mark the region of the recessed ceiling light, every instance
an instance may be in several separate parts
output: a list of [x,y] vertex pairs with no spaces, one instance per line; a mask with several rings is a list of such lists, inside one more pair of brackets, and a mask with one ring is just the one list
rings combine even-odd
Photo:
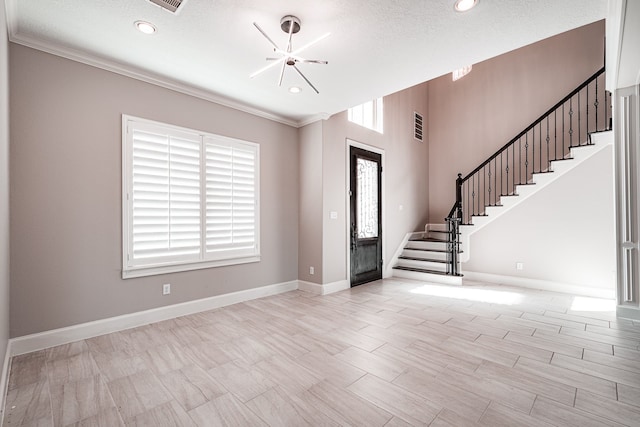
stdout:
[[157,31],[156,27],[152,24],[148,22],[139,20],[134,23],[135,27],[140,31],[145,34],[153,34]]
[[292,93],[296,94],[301,92],[302,89],[301,88],[296,86],[293,86],[289,88],[289,92]]
[[454,5],[454,9],[459,12],[465,12],[471,9],[475,6],[476,6],[479,0],[456,0],[455,4]]

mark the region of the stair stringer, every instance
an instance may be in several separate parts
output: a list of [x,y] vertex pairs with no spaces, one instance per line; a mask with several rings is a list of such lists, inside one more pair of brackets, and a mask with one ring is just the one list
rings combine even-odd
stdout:
[[386,265],[384,276],[386,278],[393,277],[394,273],[393,268],[397,263],[399,258],[408,242],[412,238],[418,238],[424,236],[425,232],[410,232],[412,233],[407,233],[403,239],[400,243],[390,261]]
[[471,258],[470,243],[470,237],[475,233],[535,194],[606,147],[614,143],[613,131],[608,131],[590,134],[592,144],[574,147],[570,149],[570,157],[566,159],[551,161],[550,172],[534,173],[531,183],[523,185],[516,185],[515,195],[501,196],[499,206],[490,206],[485,208],[485,216],[472,216],[472,225],[460,225],[460,232],[461,246],[460,263],[466,262]]

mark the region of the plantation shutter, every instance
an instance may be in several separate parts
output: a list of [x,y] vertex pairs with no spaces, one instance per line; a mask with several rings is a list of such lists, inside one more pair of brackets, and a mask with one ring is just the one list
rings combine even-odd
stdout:
[[132,161],[131,216],[132,238],[131,247],[132,265],[142,263],[151,258],[162,258],[163,263],[169,260],[199,259],[201,245],[200,222],[200,135],[170,130],[151,125],[137,125],[132,132]]
[[223,255],[217,253],[224,250],[225,256],[257,253],[257,201],[258,189],[257,146],[253,144],[243,144],[236,141],[232,142],[222,138],[214,138],[206,137],[205,141],[206,163],[206,251],[209,256],[215,258]]

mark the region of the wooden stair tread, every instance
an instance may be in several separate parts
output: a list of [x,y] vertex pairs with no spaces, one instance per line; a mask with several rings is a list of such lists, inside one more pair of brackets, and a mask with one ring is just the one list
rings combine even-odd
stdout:
[[430,237],[425,237],[427,238],[412,238],[408,240],[411,242],[428,242],[445,243],[449,243],[449,240]]

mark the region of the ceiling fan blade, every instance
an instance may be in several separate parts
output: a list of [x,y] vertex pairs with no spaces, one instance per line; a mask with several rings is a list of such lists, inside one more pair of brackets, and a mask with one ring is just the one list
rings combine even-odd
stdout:
[[285,68],[287,64],[285,61],[283,61],[281,71],[279,78],[278,85],[280,87],[282,83],[283,78],[285,70]]
[[292,52],[290,56],[294,57],[296,55],[300,53],[309,47],[315,44],[329,36],[332,33],[327,33],[314,40],[299,48]]
[[306,82],[318,95],[319,93],[319,92],[316,88],[306,77],[296,66],[295,64],[292,66],[297,72]]
[[292,21],[290,21],[289,26],[289,32],[288,37],[287,48],[286,49],[287,53],[291,52],[292,46],[292,38],[294,26],[294,22]]
[[260,69],[249,76],[251,78],[253,78],[267,70],[277,65],[282,61],[284,61],[285,58],[283,57],[276,61],[272,62],[268,65]]
[[322,60],[301,60],[301,62],[306,63],[321,64],[325,65],[328,64],[328,61]]
[[283,59],[281,58],[283,57],[276,58],[278,57],[267,57],[266,60],[269,61],[275,61]]
[[258,30],[270,43],[276,50],[280,50],[279,48],[264,31],[260,28],[256,22],[253,23],[253,24]]

